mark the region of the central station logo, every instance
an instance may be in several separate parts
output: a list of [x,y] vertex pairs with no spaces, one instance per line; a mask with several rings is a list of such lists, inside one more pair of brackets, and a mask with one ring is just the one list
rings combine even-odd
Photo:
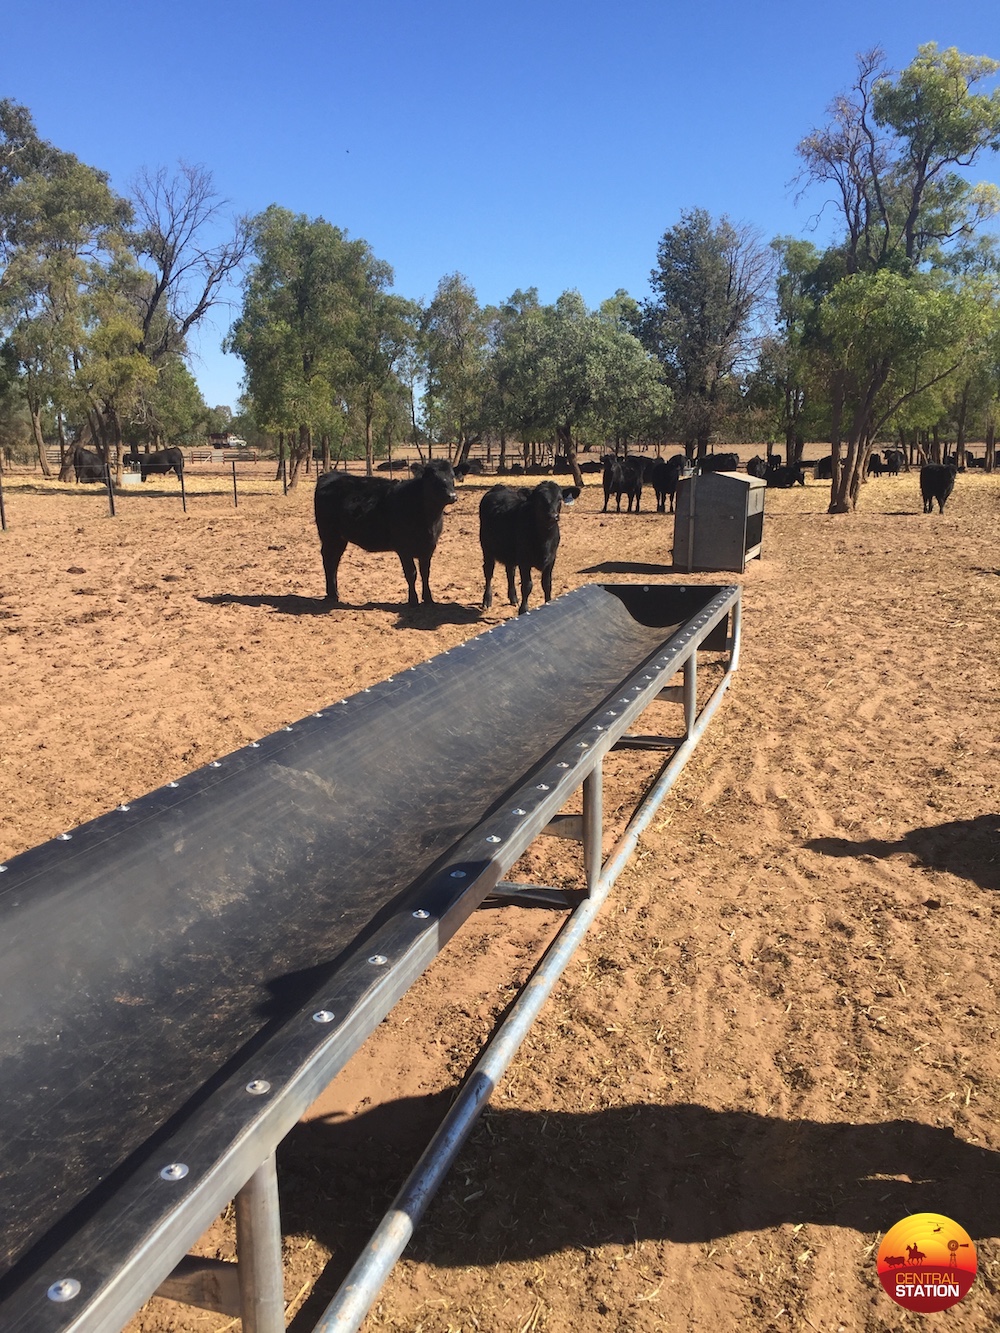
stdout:
[[903,1219],[887,1232],[878,1250],[877,1269],[883,1288],[896,1303],[909,1310],[923,1313],[942,1312],[961,1301],[972,1287],[977,1273],[977,1258],[975,1246],[967,1232],[951,1219],[935,1213],[918,1213]]

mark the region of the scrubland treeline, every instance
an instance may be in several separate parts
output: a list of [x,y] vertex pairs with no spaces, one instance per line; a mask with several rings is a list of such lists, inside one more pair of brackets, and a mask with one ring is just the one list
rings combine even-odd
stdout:
[[985,439],[991,466],[1000,398],[1000,248],[988,225],[1000,207],[1000,190],[974,182],[969,171],[1000,146],[999,62],[929,45],[899,74],[889,71],[879,50],[860,56],[853,86],[833,100],[826,121],[797,144],[802,190],[836,210],[837,228],[830,246],[785,236],[767,243],[752,226],[690,208],[661,237],[646,296],[617,291],[593,311],[574,290],[547,305],[528,287],[497,306],[483,306],[463,274],[446,275],[426,306],[393,292],[393,268],[332,223],[272,206],[256,217],[226,220],[209,174],[200,167],[141,173],[127,198],[114,193],[105,174],[41,139],[26,107],[0,102],[0,444],[35,450],[47,472],[45,443],[81,441],[105,455],[121,444],[191,443],[229,425],[228,409],[208,409],[187,366],[187,334],[240,278],[243,304],[224,344],[245,366],[244,394],[236,424],[241,434],[288,451],[293,482],[307,458],[378,457],[404,438],[425,454],[446,449],[459,460],[484,442],[500,456],[541,443],[563,454],[578,478],[578,449],[678,443],[694,458],[719,443],[780,441],[789,463],[799,461],[805,440],[830,440],[833,459],[831,511],[853,510],[871,451],[882,441],[902,442],[914,456],[940,461],[945,440],[961,459],[967,439]]

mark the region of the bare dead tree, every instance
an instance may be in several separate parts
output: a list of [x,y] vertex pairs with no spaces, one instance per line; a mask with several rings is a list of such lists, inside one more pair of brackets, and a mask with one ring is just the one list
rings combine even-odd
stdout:
[[[248,249],[249,235],[247,219],[239,218],[227,223],[224,213],[226,203],[213,189],[211,173],[204,168],[181,163],[178,172],[171,177],[163,167],[154,173],[142,172],[133,184],[132,195],[136,226],[131,243],[148,279],[137,294],[142,341],[139,349],[156,365],[172,352],[183,352],[187,334],[222,297],[224,285],[239,270]],[[215,239],[222,225],[226,225],[229,235],[221,241]]]

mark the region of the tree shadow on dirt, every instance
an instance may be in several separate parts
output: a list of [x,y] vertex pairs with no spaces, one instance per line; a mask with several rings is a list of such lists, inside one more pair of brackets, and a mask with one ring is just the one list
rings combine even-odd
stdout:
[[881,859],[903,852],[912,854],[928,869],[945,871],[969,880],[988,890],[1000,890],[1000,860],[997,849],[1000,844],[1000,815],[990,814],[969,819],[952,821],[939,825],[915,828],[896,841],[873,839],[854,841],[848,839],[827,837],[810,840],[804,845],[810,849],[830,856],[843,857],[873,856]]
[[[689,1105],[634,1104],[591,1113],[525,1111],[488,1108],[406,1252],[410,1258],[445,1268],[542,1258],[561,1250],[651,1240],[704,1244],[739,1232],[792,1224],[838,1226],[869,1234],[883,1231],[908,1214],[931,1210],[954,1218],[975,1237],[996,1236],[1000,1227],[1000,1154],[958,1139],[952,1130],[901,1119],[871,1124],[831,1124]],[[447,1109],[450,1092],[394,1101],[342,1122],[314,1121],[298,1125],[279,1150],[284,1231],[314,1235],[334,1255],[292,1330],[311,1329]]]
[[411,607],[405,604],[381,602],[351,603],[342,602],[335,604],[326,599],[290,594],[265,594],[243,595],[223,593],[198,597],[198,601],[213,606],[234,605],[256,608],[270,607],[278,614],[295,616],[310,615],[335,617],[339,611],[383,611],[397,614],[396,628],[432,630],[444,624],[470,624],[478,622],[481,617],[480,609],[456,603],[436,603]]

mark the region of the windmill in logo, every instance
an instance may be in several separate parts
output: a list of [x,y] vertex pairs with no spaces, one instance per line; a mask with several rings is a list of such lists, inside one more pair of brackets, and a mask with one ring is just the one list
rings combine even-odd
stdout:
[[955,1239],[952,1239],[947,1242],[947,1246],[949,1253],[949,1270],[956,1270],[958,1267],[958,1253],[959,1248],[970,1248],[969,1243],[962,1243]]

